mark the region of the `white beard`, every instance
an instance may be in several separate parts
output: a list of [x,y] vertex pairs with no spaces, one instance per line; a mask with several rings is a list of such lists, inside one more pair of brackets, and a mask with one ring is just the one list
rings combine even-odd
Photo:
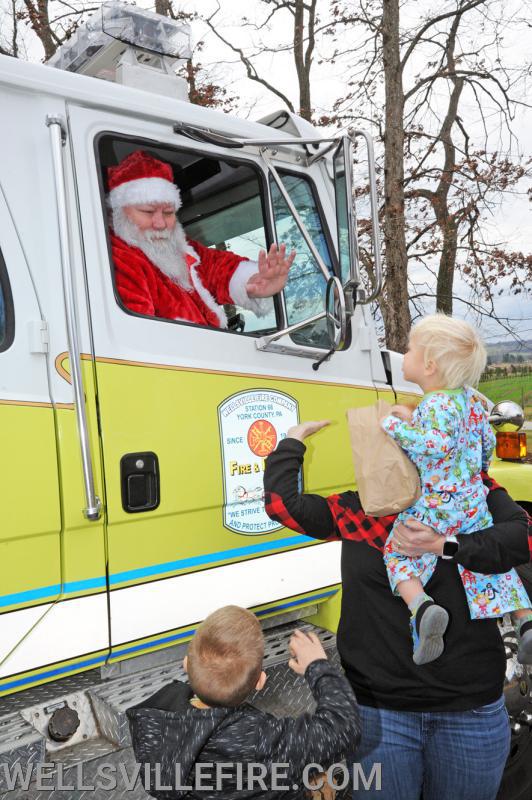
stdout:
[[122,208],[117,208],[112,211],[112,226],[116,235],[128,244],[139,248],[154,265],[181,287],[187,291],[192,289],[189,273],[185,258],[187,243],[185,233],[178,220],[172,232],[168,230],[158,231],[150,230],[142,231],[127,217]]

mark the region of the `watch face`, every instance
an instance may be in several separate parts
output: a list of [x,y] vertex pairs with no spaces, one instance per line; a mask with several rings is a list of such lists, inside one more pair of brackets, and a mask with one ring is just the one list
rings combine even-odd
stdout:
[[443,553],[444,557],[451,558],[455,555],[458,549],[458,542],[452,541],[446,541],[443,546]]

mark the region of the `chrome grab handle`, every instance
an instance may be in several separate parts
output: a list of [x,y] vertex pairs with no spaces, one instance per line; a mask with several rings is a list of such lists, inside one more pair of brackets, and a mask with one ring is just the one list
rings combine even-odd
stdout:
[[369,183],[372,227],[372,237],[375,268],[375,284],[373,292],[366,298],[357,302],[367,304],[376,299],[382,289],[383,275],[381,258],[378,201],[376,187],[376,175],[374,151],[372,137],[365,131],[357,129],[348,132],[352,142],[356,137],[360,136],[365,140],[368,157]]
[[[343,162],[343,167],[345,172],[346,204],[348,236],[349,258],[350,275],[349,282],[355,290],[362,283],[359,264],[358,239],[356,217],[356,210],[354,201],[353,184],[353,158],[351,138],[348,136],[344,136],[335,154],[335,159],[341,151]],[[338,248],[340,259],[340,238],[338,234]],[[336,186],[336,174],[335,176],[335,188]],[[338,205],[338,199],[336,201]]]
[[63,159],[63,147],[66,141],[66,131],[62,118],[55,115],[47,115],[46,124],[50,132],[56,199],[58,228],[60,243],[61,266],[69,353],[77,425],[81,455],[86,504],[83,514],[90,521],[97,521],[101,515],[101,502],[95,493],[94,477],[88,432],[85,402],[85,395],[83,386],[78,331],[78,324],[74,285],[73,270],[70,257],[67,208]]

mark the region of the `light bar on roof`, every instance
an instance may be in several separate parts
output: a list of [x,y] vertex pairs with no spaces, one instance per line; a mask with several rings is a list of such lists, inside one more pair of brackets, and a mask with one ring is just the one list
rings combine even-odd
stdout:
[[75,32],[71,38],[60,47],[47,63],[52,66],[74,72],[89,72],[88,67],[91,61],[104,55],[104,51],[121,54],[125,48],[117,48],[115,43],[121,43],[175,60],[191,58],[189,26],[166,17],[117,0],[109,0]]

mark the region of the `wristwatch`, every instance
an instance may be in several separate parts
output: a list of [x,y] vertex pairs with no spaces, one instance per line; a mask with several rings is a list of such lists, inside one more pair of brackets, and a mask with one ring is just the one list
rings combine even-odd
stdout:
[[441,557],[446,560],[452,560],[455,556],[459,548],[459,544],[455,536],[449,536],[446,540],[443,545],[443,549]]

